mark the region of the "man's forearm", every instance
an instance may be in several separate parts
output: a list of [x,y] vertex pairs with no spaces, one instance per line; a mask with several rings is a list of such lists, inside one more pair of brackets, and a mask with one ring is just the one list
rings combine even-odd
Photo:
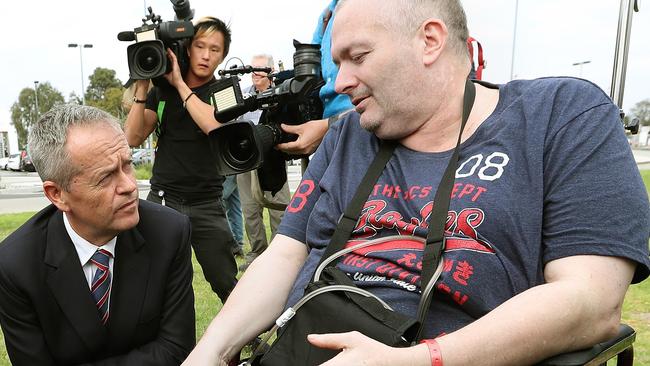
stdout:
[[141,103],[133,103],[124,124],[124,130],[129,146],[134,147],[140,146],[147,137],[145,134],[145,125],[144,121],[145,105]]
[[212,322],[186,362],[187,365],[214,364],[219,360],[229,359],[238,353],[246,343],[270,327],[281,312],[297,275],[307,255],[306,245],[278,234],[267,250],[251,264],[242,278],[231,294],[228,300],[217,316]]
[[[585,272],[585,278],[578,277],[557,280],[530,289],[514,297],[480,319],[455,332],[438,338],[445,366],[464,365],[521,365],[530,364],[557,354],[591,346],[614,335],[620,320],[620,306],[633,272],[633,265],[619,258],[608,258],[619,262],[609,266],[609,271]],[[581,269],[589,261],[577,264]]]
[[206,135],[212,130],[221,126],[221,123],[214,118],[214,108],[209,104],[203,101],[183,82],[176,87],[185,108],[189,113],[196,124]]

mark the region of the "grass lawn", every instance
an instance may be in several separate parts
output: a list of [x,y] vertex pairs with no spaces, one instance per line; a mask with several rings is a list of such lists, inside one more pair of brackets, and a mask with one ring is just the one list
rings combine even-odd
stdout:
[[[650,280],[643,281],[643,283],[631,286],[626,296],[623,311],[623,322],[632,326],[638,332],[634,347],[635,351],[635,365],[650,365]],[[219,299],[211,290],[208,284],[203,277],[202,270],[193,256],[194,277],[193,285],[195,295],[196,327],[197,340],[201,337],[211,320],[217,313],[222,305]],[[0,242],[8,235],[30,217],[34,213],[22,213],[20,214],[8,214],[0,215]],[[6,353],[3,336],[0,331],[0,365],[10,365],[9,359]],[[641,171],[648,192],[650,192],[650,170]],[[265,214],[265,222],[269,223],[268,218]],[[243,261],[238,258],[238,265]],[[611,361],[608,365],[615,365]]]

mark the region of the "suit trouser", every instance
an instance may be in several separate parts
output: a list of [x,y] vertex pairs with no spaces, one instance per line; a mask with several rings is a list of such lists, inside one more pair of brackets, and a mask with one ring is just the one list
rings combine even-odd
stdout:
[[[262,253],[268,246],[266,231],[263,220],[263,214],[264,206],[253,198],[251,190],[251,182],[252,176],[250,171],[237,175],[237,183],[243,211],[246,232],[251,248],[251,253],[256,256]],[[286,181],[281,190],[274,196],[266,190],[263,194],[268,201],[287,204],[290,199],[290,191]],[[268,209],[271,228],[271,241],[275,234],[284,212],[279,210]]]
[[[236,277],[238,270],[232,250],[234,241],[220,197],[215,200],[188,204],[165,196],[165,205],[174,209],[188,216],[192,225],[191,243],[198,262],[201,266],[205,277],[212,289],[224,303],[237,282]],[[151,191],[146,199],[160,204],[163,200]]]

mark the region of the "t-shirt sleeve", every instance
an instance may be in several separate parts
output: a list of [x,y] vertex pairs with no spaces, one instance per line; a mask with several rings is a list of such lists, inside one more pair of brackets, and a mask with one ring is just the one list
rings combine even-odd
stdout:
[[290,202],[286,209],[281,223],[278,229],[278,233],[288,236],[303,243],[307,243],[306,234],[308,221],[314,207],[321,195],[322,191],[320,185],[321,180],[329,164],[332,153],[334,151],[339,133],[339,125],[329,129],[318,148],[312,157],[299,185],[294,193]]
[[560,258],[576,255],[601,255],[627,258],[637,263],[633,283],[639,282],[648,276],[650,265],[648,254],[648,239],[650,235],[650,212],[647,193],[623,130],[620,120],[618,108],[602,95],[597,95],[599,91],[592,91],[593,100],[603,99],[602,103],[592,105],[561,126],[551,126],[546,137],[544,167],[544,220],[543,225],[544,263]]
[[157,92],[158,88],[152,88],[147,95],[145,107],[147,109],[157,112],[159,97]]

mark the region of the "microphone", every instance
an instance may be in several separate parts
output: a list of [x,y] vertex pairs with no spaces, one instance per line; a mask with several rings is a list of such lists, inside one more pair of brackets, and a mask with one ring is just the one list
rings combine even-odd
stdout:
[[249,65],[245,65],[247,66],[237,67],[233,67],[229,69],[219,70],[218,73],[221,76],[235,74],[241,74],[255,72],[264,72],[269,73],[273,70],[269,67],[253,67]]
[[135,32],[131,31],[123,31],[118,33],[117,38],[120,41],[132,41],[136,40]]

